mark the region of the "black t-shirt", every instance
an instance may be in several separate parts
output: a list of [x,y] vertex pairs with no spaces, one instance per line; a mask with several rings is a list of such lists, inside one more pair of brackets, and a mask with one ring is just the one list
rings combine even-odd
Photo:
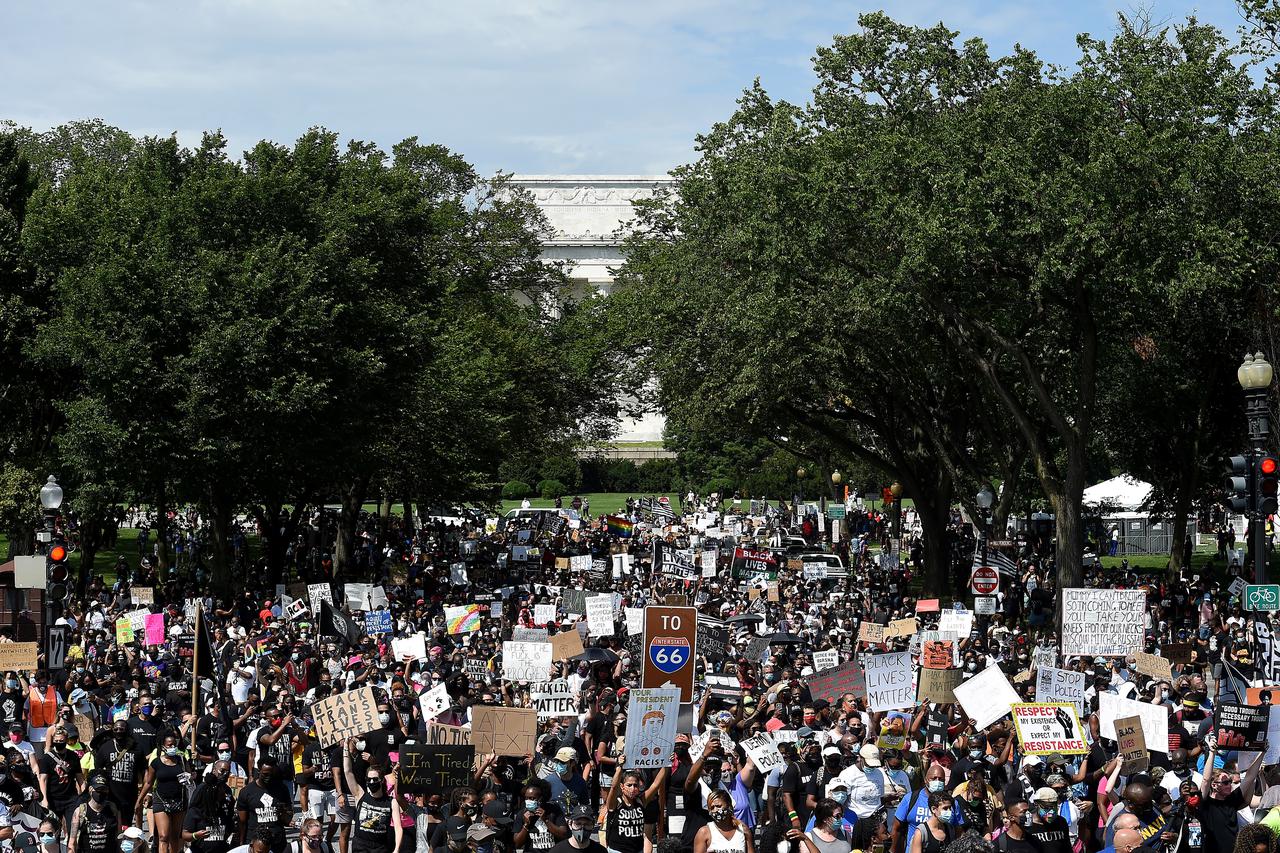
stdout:
[[207,830],[209,834],[206,839],[192,841],[192,848],[196,853],[226,849],[226,843],[232,841],[237,823],[234,794],[228,786],[221,786],[221,795],[217,797],[211,805],[205,801],[216,793],[216,788],[207,782],[197,786],[193,792],[184,822],[183,829],[193,832]]
[[77,781],[81,773],[80,762],[73,753],[67,752],[64,757],[52,752],[47,752],[38,759],[39,772],[47,777],[47,792],[50,806],[57,811],[62,811],[70,807],[78,798]]
[[1244,807],[1245,799],[1238,787],[1226,798],[1221,800],[1210,797],[1202,798],[1198,812],[1203,828],[1203,849],[1209,853],[1231,853],[1238,833],[1237,812]]
[[78,833],[77,850],[93,853],[115,853],[118,849],[118,839],[121,823],[121,816],[116,806],[107,801],[101,810],[96,810],[86,802],[78,808]]
[[158,727],[149,716],[143,717],[136,714],[129,717],[127,723],[127,729],[135,744],[140,755],[145,756],[149,755],[156,749],[158,737]]
[[645,822],[644,807],[639,801],[633,806],[628,806],[620,800],[606,818],[606,836],[608,849],[620,853],[641,853],[644,848],[644,826]]
[[1068,824],[1064,818],[1056,814],[1041,823],[1034,823],[1026,831],[1039,842],[1040,848],[1043,853],[1071,853],[1072,847]]
[[216,717],[211,714],[205,714],[198,719],[196,729],[196,742],[198,750],[204,755],[214,755],[218,741],[230,738],[230,727],[220,716]]
[[126,741],[118,746],[114,740],[109,740],[94,751],[94,766],[107,774],[108,787],[115,803],[132,807],[137,796],[140,778],[141,759],[130,741]]
[[304,748],[302,760],[303,766],[313,768],[310,787],[324,791],[334,790],[334,784],[332,772],[333,766],[330,749],[322,747],[317,743],[313,741]]
[[268,723],[257,730],[257,740],[256,757],[259,761],[263,757],[269,755],[274,757],[277,761],[281,780],[292,780],[294,776],[294,768],[291,739],[292,735],[292,728],[287,726],[269,746],[263,739],[264,736],[270,735],[277,730]]
[[0,720],[6,727],[13,724],[24,722],[24,710],[25,694],[20,690],[5,690],[0,696]]
[[1006,831],[994,841],[993,845],[998,853],[1042,853],[1039,843],[1033,836],[1029,836],[1025,839],[1014,839]]
[[366,851],[375,852],[390,851],[394,843],[394,830],[392,824],[392,799],[387,796],[376,798],[366,793],[357,803],[352,827],[351,846],[352,851]]
[[593,840],[588,840],[588,845],[584,848],[575,847],[571,842],[570,838],[559,842],[551,848],[551,853],[607,853],[606,848],[597,841]]
[[282,829],[287,826],[293,812],[292,803],[287,789],[282,782],[274,781],[265,790],[256,781],[248,782],[241,790],[236,802],[237,812],[248,812],[247,830],[251,831],[260,826]]
[[[528,839],[525,845],[516,849],[526,851],[549,851],[556,842],[555,838],[551,834],[548,824],[553,823],[558,826],[563,826],[565,822],[564,813],[560,806],[553,802],[548,802],[542,805],[544,812],[544,818],[528,825]],[[523,808],[516,814],[513,826],[513,834],[525,825],[526,815],[531,813]]]
[[168,764],[160,758],[156,758],[150,763],[150,768],[154,773],[155,782],[154,787],[156,793],[163,799],[172,803],[180,800],[184,793],[183,778],[186,772],[180,760],[172,764]]

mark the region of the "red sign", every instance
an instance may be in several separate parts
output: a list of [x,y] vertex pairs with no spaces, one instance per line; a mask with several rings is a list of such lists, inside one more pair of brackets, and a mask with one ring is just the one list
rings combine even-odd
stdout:
[[970,581],[970,589],[977,595],[990,595],[999,589],[999,576],[996,570],[987,566],[979,566],[973,570]]
[[695,664],[697,625],[697,608],[691,607],[648,606],[644,612],[644,656],[641,686],[647,688],[670,686],[680,688],[682,702],[692,702]]

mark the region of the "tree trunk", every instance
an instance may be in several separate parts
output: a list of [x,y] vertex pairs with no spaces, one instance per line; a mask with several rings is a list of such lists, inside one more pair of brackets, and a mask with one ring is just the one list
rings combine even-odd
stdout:
[[333,562],[335,577],[350,567],[355,548],[355,534],[360,511],[368,485],[368,477],[353,483],[343,491],[335,541]]
[[232,517],[232,505],[230,499],[224,495],[211,495],[209,503],[212,540],[212,584],[215,590],[225,593],[231,589],[232,583],[231,569],[233,560],[231,551],[230,532]]
[[412,538],[414,534],[416,527],[414,519],[413,504],[406,490],[406,495],[403,499],[403,527],[405,538]]
[[392,499],[389,491],[383,491],[379,505],[378,520],[377,554],[382,555],[386,547],[392,507]]
[[1056,552],[1058,583],[1059,589],[1083,586],[1083,530],[1081,516],[1082,499],[1086,475],[1084,447],[1079,446],[1067,448],[1065,464],[1065,476],[1061,490],[1049,496],[1056,515]]
[[1174,500],[1172,537],[1169,569],[1171,576],[1176,578],[1184,567],[1184,548],[1188,536],[1193,536],[1194,532],[1187,529],[1195,494],[1199,487],[1200,468],[1196,463],[1199,456],[1201,431],[1204,421],[1205,410],[1203,403],[1194,430],[1179,444],[1183,450]]
[[100,508],[88,513],[81,519],[80,540],[81,559],[78,572],[77,593],[81,598],[85,595],[94,566],[96,555],[101,543],[104,519]]
[[161,584],[167,583],[170,561],[167,537],[168,526],[167,509],[167,497],[162,486],[156,505],[157,511],[156,528],[155,532],[157,561],[156,569]]
[[[287,545],[286,538],[280,526],[280,517],[283,506],[278,502],[266,504],[260,508],[255,507],[254,511],[259,528],[262,532],[264,556],[267,562],[268,575],[273,578],[280,578],[283,573],[285,552]],[[274,580],[270,583],[273,587],[279,580]]]
[[942,597],[948,593],[947,582],[950,574],[951,556],[948,535],[948,524],[950,517],[950,500],[935,500],[932,494],[924,498],[913,496],[922,527],[924,543],[924,560],[923,593],[925,597]]

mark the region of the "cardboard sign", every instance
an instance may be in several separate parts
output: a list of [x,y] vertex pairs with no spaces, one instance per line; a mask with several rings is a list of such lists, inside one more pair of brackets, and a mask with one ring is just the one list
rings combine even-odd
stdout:
[[1172,664],[1188,664],[1193,662],[1193,647],[1191,643],[1168,643],[1161,646],[1160,651],[1161,656],[1167,660]]
[[1266,706],[1250,706],[1237,703],[1226,702],[1219,705],[1214,712],[1216,737],[1219,750],[1261,751],[1265,750],[1270,709]]
[[472,742],[477,752],[483,755],[494,754],[501,756],[523,756],[534,753],[537,727],[537,714],[533,708],[517,708],[486,706],[477,706],[473,708],[472,727]]
[[919,671],[917,700],[922,704],[930,702],[942,704],[955,703],[954,688],[962,682],[963,671],[958,669],[923,669]]
[[471,786],[476,749],[472,746],[451,745],[447,746],[418,743],[400,745],[397,772],[397,791],[414,794],[439,794],[447,797],[457,788]]
[[25,642],[21,643],[0,643],[0,671],[35,671],[38,667],[39,644],[35,642]]
[[307,593],[310,605],[313,615],[319,613],[320,601],[327,601],[330,605],[334,604],[333,599],[331,586],[327,583],[311,584],[307,585]]
[[327,747],[380,728],[377,705],[372,687],[367,686],[355,691],[349,691],[328,697],[313,704],[311,708],[316,730],[316,736],[321,746]]
[[586,600],[586,617],[591,637],[614,636],[614,617],[613,598],[612,594],[594,595]]
[[564,660],[572,658],[583,653],[584,649],[580,634],[575,630],[561,632],[550,638],[553,660]]
[[887,627],[885,633],[885,638],[890,639],[914,636],[918,629],[918,620],[914,617],[908,618],[891,621]]
[[[503,679],[510,681],[520,681],[539,682],[546,681],[551,671],[553,650],[550,643],[522,642],[507,641],[502,643],[503,669]],[[481,750],[483,754],[489,751]]]
[[470,729],[458,726],[452,726],[434,722],[430,722],[427,726],[426,740],[428,744],[435,746],[471,746]]
[[692,702],[697,636],[697,612],[695,608],[681,607],[651,606],[645,609],[645,629],[643,649],[642,687],[676,686],[681,692],[681,702]]
[[132,587],[130,591],[131,599],[134,605],[147,604],[155,604],[154,587]]
[[812,699],[824,699],[833,704],[838,704],[845,694],[851,694],[856,698],[866,698],[865,677],[862,668],[857,661],[849,661],[841,665],[809,677],[807,681]]
[[583,589],[573,588],[566,588],[561,591],[561,607],[567,613],[572,614],[585,615],[586,611],[587,592]]
[[73,715],[73,721],[76,727],[80,742],[87,745],[92,741],[96,730],[93,720],[87,717],[77,714]]
[[774,769],[783,765],[784,761],[773,738],[767,733],[762,733],[746,739],[739,744],[755,764],[759,772],[766,775]]
[[1061,641],[1062,655],[1067,656],[1078,655],[1087,657],[1128,655],[1133,648],[1143,648],[1146,620],[1146,594],[1141,590],[1068,588],[1061,589],[1063,611]]
[[953,668],[954,660],[954,650],[952,641],[929,641],[923,643],[920,658],[921,667],[925,669],[942,670]]
[[864,621],[859,625],[858,638],[858,642],[871,645],[884,643],[886,632],[886,627],[870,621]]
[[115,626],[117,645],[124,645],[134,642],[134,632],[132,622],[126,617],[122,617],[116,621]]
[[626,767],[630,769],[655,769],[670,765],[677,729],[679,710],[680,690],[673,688],[640,688],[631,691],[628,701],[625,741]]
[[1020,703],[1020,697],[1012,687],[1002,671],[997,666],[990,666],[954,688],[955,698],[968,716],[972,718],[977,729],[983,729],[1010,713],[1011,706]]
[[1013,717],[1022,753],[1032,755],[1047,755],[1056,753],[1064,755],[1086,754],[1089,750],[1080,722],[1073,705],[1065,703],[1051,704],[1038,704],[1019,703],[1012,706]]
[[821,672],[838,666],[840,661],[840,655],[838,650],[833,649],[813,652],[813,667],[816,672]]
[[868,708],[872,713],[913,707],[915,703],[915,691],[913,681],[913,669],[910,653],[905,651],[868,656],[864,669]]
[[1086,687],[1086,673],[1060,669],[1053,667],[1043,667],[1036,670],[1036,688],[1035,697],[1037,703],[1055,703],[1068,702],[1074,705],[1078,715],[1083,716],[1085,712],[1084,694]]
[[1115,729],[1120,755],[1122,762],[1121,774],[1130,775],[1144,771],[1149,767],[1150,756],[1146,746],[1141,717],[1134,716],[1115,720]]
[[1135,668],[1138,673],[1160,680],[1172,681],[1172,665],[1170,661],[1161,656],[1135,651],[1133,655],[1135,660]]
[[577,708],[573,693],[567,680],[559,679],[537,685],[531,692],[539,723],[556,718],[577,715]]

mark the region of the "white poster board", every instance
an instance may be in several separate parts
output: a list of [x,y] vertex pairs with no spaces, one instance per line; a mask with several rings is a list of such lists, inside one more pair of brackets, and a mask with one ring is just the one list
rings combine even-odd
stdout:
[[1061,590],[1063,597],[1062,650],[1063,656],[1123,656],[1144,647],[1146,594],[1140,590],[1065,588]]
[[739,742],[741,746],[756,765],[760,773],[766,775],[774,769],[783,765],[784,761],[773,738],[767,733],[762,733]]
[[534,624],[542,626],[555,621],[557,608],[554,604],[536,604],[534,607]]
[[552,664],[552,645],[548,642],[523,642],[507,641],[502,643],[503,667],[503,678],[510,681],[542,682],[547,680]]
[[909,651],[884,654],[871,655],[866,659],[864,667],[868,707],[872,713],[915,707],[914,669]]
[[1115,740],[1115,720],[1136,715],[1141,718],[1144,736],[1148,751],[1168,752],[1168,709],[1162,705],[1154,705],[1123,698],[1113,694],[1104,692],[1098,694],[1099,702],[1099,730],[1102,737]]
[[1086,673],[1078,672],[1045,666],[1037,669],[1035,698],[1037,703],[1070,703],[1075,706],[1077,714],[1083,718],[1085,714],[1084,694],[1086,686]]
[[394,659],[398,661],[417,660],[424,660],[428,657],[424,635],[419,633],[408,637],[393,639],[392,646]]
[[838,649],[815,651],[813,655],[814,669],[815,673],[819,673],[838,666],[840,662]]
[[333,600],[331,586],[327,583],[320,584],[308,584],[307,589],[310,606],[314,615],[319,615],[320,601],[328,601],[332,606]]
[[592,568],[592,558],[590,554],[584,555],[570,556],[570,569],[573,574],[582,574],[589,573]]
[[531,692],[539,721],[544,722],[551,719],[577,715],[577,709],[572,690],[567,680],[563,679],[559,679],[537,685]]
[[973,718],[976,729],[983,729],[1011,712],[1011,706],[1021,701],[1020,697],[1012,687],[1003,672],[993,665],[957,686],[954,690],[955,698],[969,717]]
[[431,721],[450,707],[451,700],[447,692],[445,683],[443,681],[424,693],[419,698],[422,715],[425,721]]
[[625,741],[626,765],[627,769],[655,769],[670,765],[678,724],[680,690],[676,688],[636,688],[629,693]]
[[613,636],[614,632],[613,607],[613,597],[611,593],[589,597],[586,602],[586,617],[590,635],[596,637]]
[[638,636],[643,635],[644,608],[623,608],[624,612],[627,634],[633,636]]

